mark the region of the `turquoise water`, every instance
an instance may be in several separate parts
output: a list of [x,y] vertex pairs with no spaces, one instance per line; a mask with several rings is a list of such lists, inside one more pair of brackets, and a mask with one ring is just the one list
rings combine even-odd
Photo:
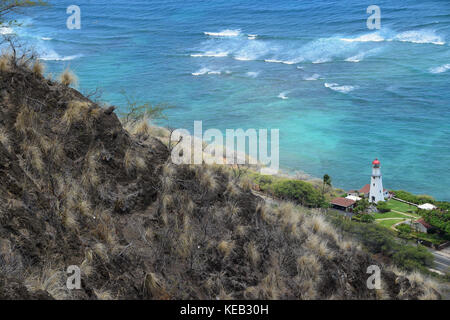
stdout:
[[450,114],[450,3],[446,1],[376,1],[381,9],[381,30],[368,30],[366,26],[366,9],[374,1],[137,1],[77,1],[82,13],[82,30],[66,29],[66,9],[73,2],[64,0],[49,8],[31,10],[16,32],[33,46],[47,62],[50,72],[59,72],[70,65],[79,77],[81,91],[88,92],[98,87],[103,91],[102,100],[120,106],[124,106],[123,90],[141,100],[176,105],[168,114],[170,126],[192,130],[194,120],[202,120],[204,128],[280,128],[280,161],[282,168],[292,171],[301,170],[314,176],[331,175],[336,186],[348,189],[361,187],[369,181],[371,161],[376,157],[381,158],[385,187],[432,195],[439,199],[450,200],[450,128],[449,124]]

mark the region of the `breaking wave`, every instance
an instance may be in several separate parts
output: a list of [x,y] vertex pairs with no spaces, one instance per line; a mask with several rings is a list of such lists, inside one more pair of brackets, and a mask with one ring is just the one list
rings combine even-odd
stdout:
[[356,87],[355,86],[347,85],[340,86],[339,84],[335,83],[325,83],[324,85],[325,87],[337,92],[346,93],[353,91]]

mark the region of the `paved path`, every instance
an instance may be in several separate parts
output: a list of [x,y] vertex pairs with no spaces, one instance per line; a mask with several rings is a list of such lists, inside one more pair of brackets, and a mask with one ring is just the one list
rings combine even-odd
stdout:
[[438,251],[430,248],[428,248],[429,250],[433,255],[435,259],[435,265],[434,269],[435,269],[444,273],[450,272],[450,247]]
[[413,215],[398,211],[394,210],[390,210],[393,212],[404,215],[410,217],[415,218],[413,219],[418,219],[421,218]]

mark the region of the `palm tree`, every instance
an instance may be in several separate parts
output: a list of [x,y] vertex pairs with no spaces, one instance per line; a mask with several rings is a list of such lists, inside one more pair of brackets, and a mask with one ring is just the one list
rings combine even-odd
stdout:
[[332,183],[332,181],[331,177],[327,174],[326,173],[323,177],[323,182],[322,193],[322,197],[324,197],[325,189],[326,184],[327,186],[331,187]]

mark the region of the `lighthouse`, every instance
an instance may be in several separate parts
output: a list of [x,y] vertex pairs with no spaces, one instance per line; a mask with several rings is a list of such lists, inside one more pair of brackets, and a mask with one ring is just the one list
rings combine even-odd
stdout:
[[381,170],[380,165],[380,161],[376,158],[372,163],[372,172],[369,197],[369,202],[373,203],[377,203],[381,201],[385,201],[384,195],[384,191],[383,187]]

